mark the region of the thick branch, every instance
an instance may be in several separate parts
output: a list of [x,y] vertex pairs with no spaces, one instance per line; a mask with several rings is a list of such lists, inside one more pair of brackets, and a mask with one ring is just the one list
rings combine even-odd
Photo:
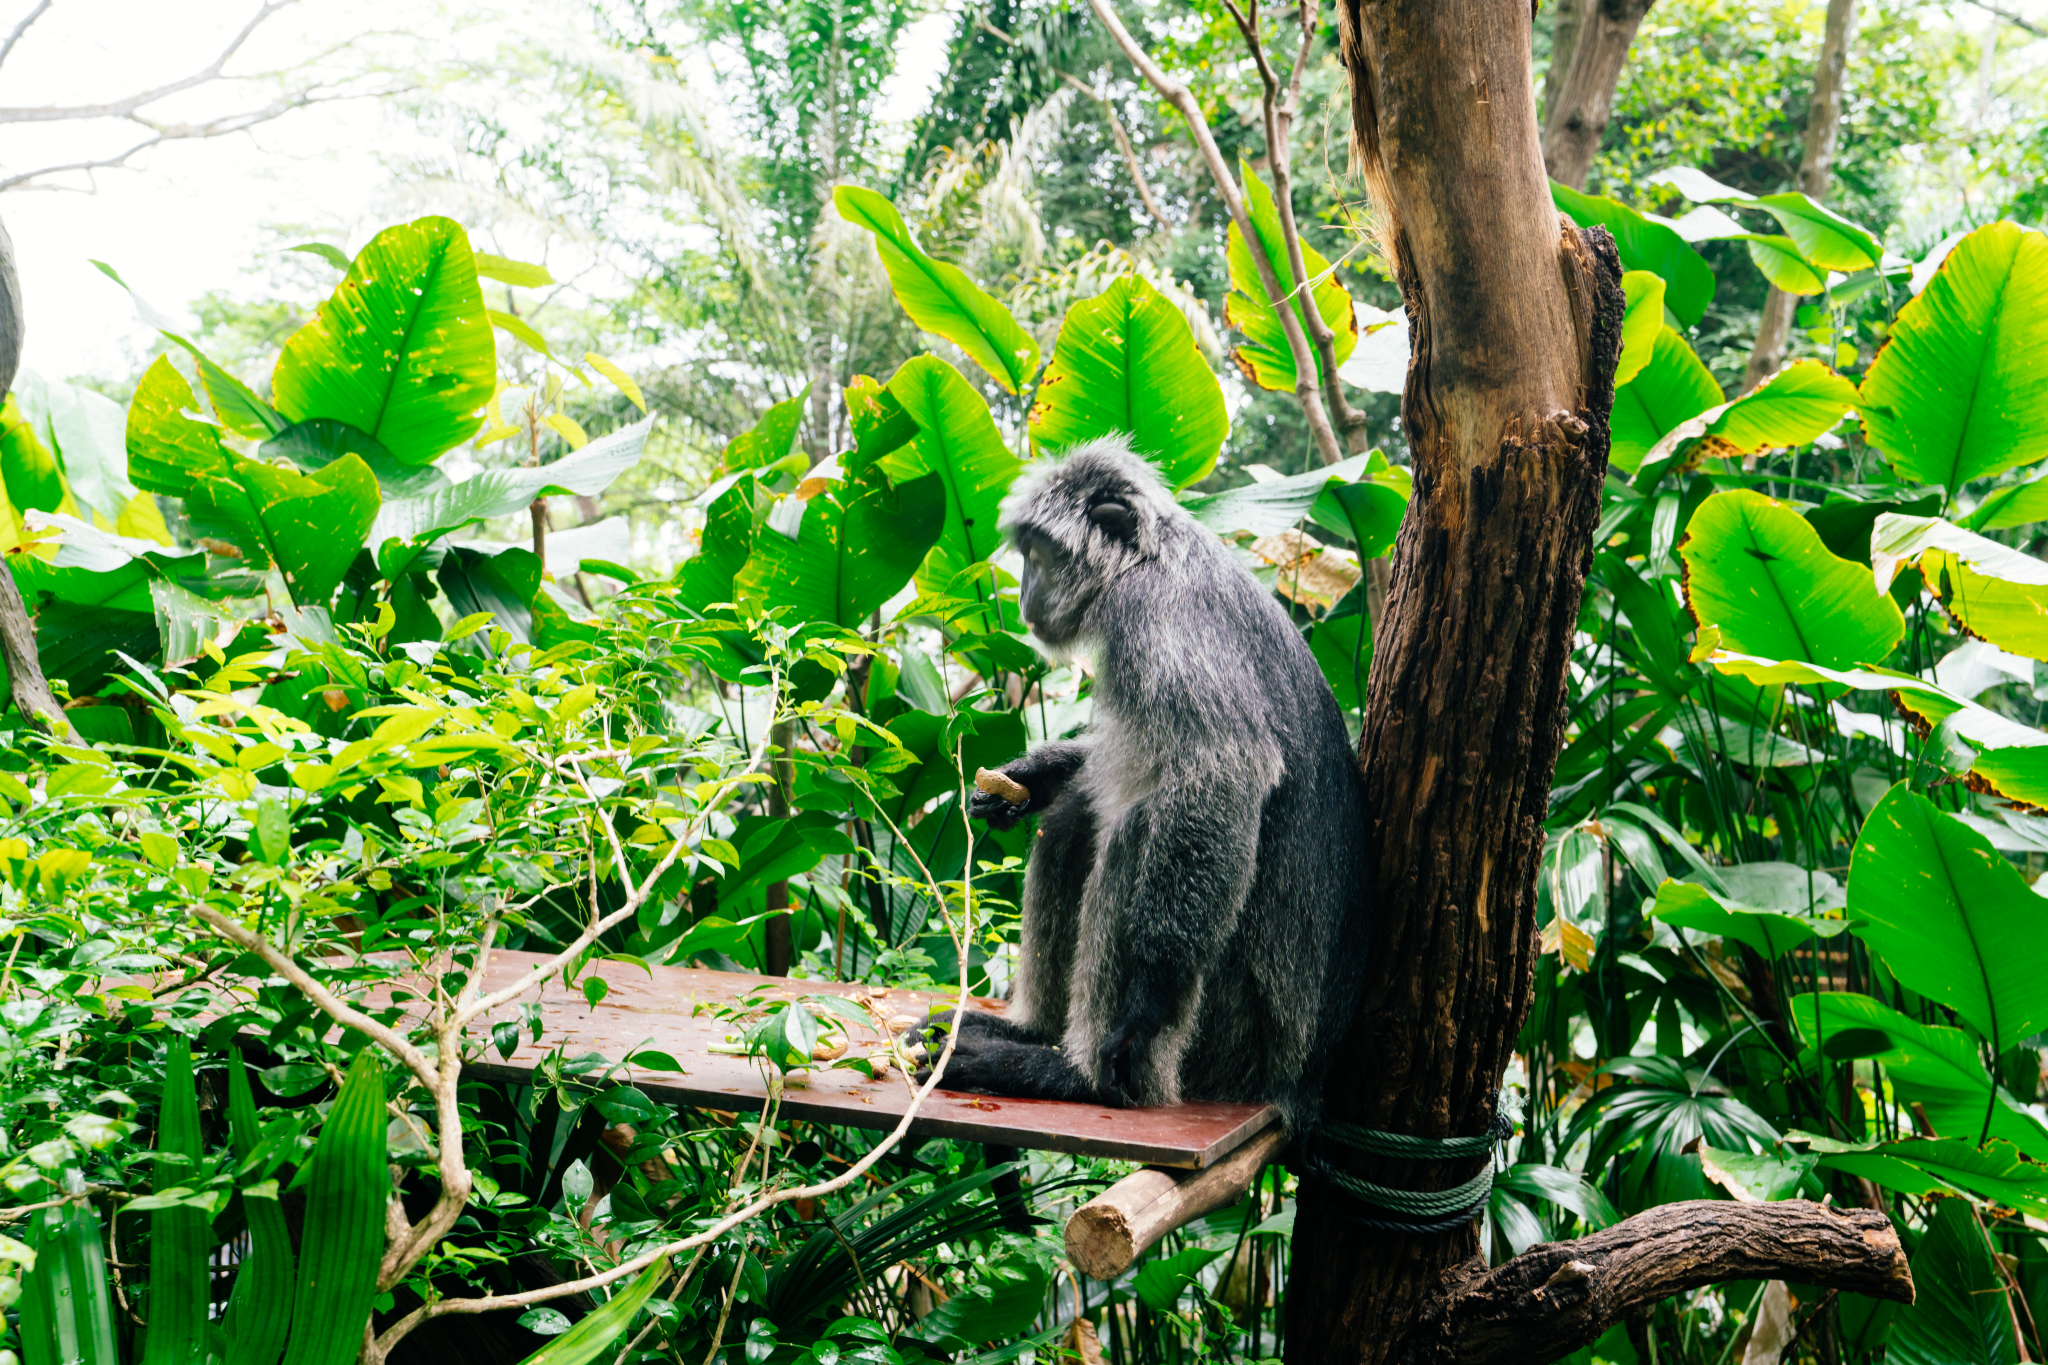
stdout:
[[1089,0],[1090,6],[1113,39],[1147,83],[1183,116],[1213,181],[1258,270],[1261,285],[1283,328],[1297,375],[1296,394],[1321,458],[1328,465],[1343,459],[1339,443],[1315,391],[1316,362],[1300,321],[1258,234],[1254,231],[1241,193],[1192,93],[1164,72],[1129,32],[1107,0]]
[[1592,0],[1577,36],[1570,65],[1550,107],[1543,136],[1543,155],[1550,177],[1575,189],[1583,189],[1611,114],[1614,95],[1631,43],[1653,0]]
[[1410,1365],[1541,1365],[1591,1343],[1614,1323],[1671,1295],[1706,1285],[1736,1280],[1785,1279],[1907,1304],[1915,1295],[1906,1257],[1889,1219],[1876,1211],[1836,1209],[1801,1201],[1763,1204],[1694,1201],[1661,1206],[1578,1241],[1540,1245],[1488,1272],[1476,1259],[1454,1272],[1444,1294],[1426,1307],[1401,1359]]

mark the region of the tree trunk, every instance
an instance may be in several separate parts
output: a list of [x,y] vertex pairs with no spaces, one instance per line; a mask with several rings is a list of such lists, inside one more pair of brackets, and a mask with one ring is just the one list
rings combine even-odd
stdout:
[[[4,654],[12,700],[24,718],[41,729],[63,733],[68,726],[41,670],[33,622],[4,557],[0,557],[0,654]],[[21,293],[10,236],[0,224],[0,396],[9,392],[19,367],[24,338],[24,318]]]
[[[1564,732],[1569,660],[1606,466],[1622,304],[1619,260],[1605,231],[1578,232],[1551,207],[1530,81],[1530,10],[1524,0],[1340,0],[1342,52],[1351,80],[1357,158],[1384,224],[1411,321],[1414,354],[1402,410],[1414,460],[1414,494],[1394,551],[1386,620],[1377,632],[1360,757],[1367,789],[1366,838],[1375,856],[1375,911],[1362,1000],[1326,1084],[1328,1118],[1376,1130],[1436,1139],[1483,1134],[1533,989],[1536,881],[1551,779]],[[1440,1234],[1385,1232],[1352,1220],[1361,1207],[1313,1179],[1299,1210],[1288,1294],[1287,1359],[1305,1364],[1456,1359],[1472,1318],[1506,1313],[1495,1292],[1540,1318],[1574,1278],[1608,1285],[1568,1330],[1532,1338],[1531,1362],[1565,1353],[1638,1303],[1637,1291],[1602,1279],[1610,1260],[1623,1280],[1676,1245],[1665,1209],[1628,1221],[1529,1280],[1546,1247],[1486,1274],[1472,1223]],[[1327,1159],[1360,1178],[1402,1188],[1443,1191],[1471,1178],[1476,1162],[1390,1161],[1331,1149]],[[1896,1237],[1858,1223],[1853,1235],[1811,1242],[1856,1247],[1857,1284],[1905,1282]],[[1748,1259],[1733,1253],[1680,1268],[1659,1264],[1645,1286],[1667,1286]],[[1776,1211],[1742,1226],[1782,1258],[1808,1244],[1788,1235],[1771,1240]],[[1799,1261],[1809,1283],[1831,1273],[1818,1253]]]
[[1588,8],[1596,0],[1560,0],[1555,9],[1549,67],[1546,72],[1539,109],[1546,120],[1558,104],[1566,75],[1569,71]]
[[1550,177],[1573,188],[1584,190],[1591,165],[1611,115],[1614,93],[1632,41],[1653,0],[1589,0],[1561,86],[1546,79],[1547,119],[1543,134],[1543,158]]
[[[1855,25],[1857,0],[1829,0],[1822,49],[1815,70],[1801,163],[1796,177],[1796,188],[1817,203],[1823,201],[1828,190],[1837,143],[1845,83],[1846,63]],[[1747,392],[1782,367],[1798,298],[1769,286],[1757,337],[1745,369],[1741,392]]]

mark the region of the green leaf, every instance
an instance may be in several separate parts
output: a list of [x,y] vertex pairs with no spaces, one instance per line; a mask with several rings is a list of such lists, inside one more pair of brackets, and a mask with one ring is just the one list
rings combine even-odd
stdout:
[[1720,386],[1690,346],[1676,331],[1660,322],[1647,358],[1634,376],[1618,386],[1610,422],[1610,464],[1633,475],[1645,457],[1667,433],[1725,400]]
[[1342,709],[1354,712],[1362,708],[1372,657],[1372,635],[1370,618],[1363,610],[1341,615],[1333,614],[1314,625],[1309,641],[1312,654]]
[[557,461],[541,466],[486,469],[463,481],[415,497],[391,499],[383,504],[369,530],[370,543],[380,545],[392,537],[421,543],[478,521],[524,512],[537,497],[561,494],[592,496],[602,492],[639,461],[655,418],[649,416],[597,439]]
[[1847,274],[1880,266],[1883,254],[1877,240],[1865,229],[1808,198],[1805,194],[1795,191],[1734,201],[1746,208],[1762,209],[1777,219],[1800,258],[1814,266]]
[[346,253],[331,244],[319,242],[308,242],[288,247],[286,251],[314,255],[334,266],[345,273],[351,268],[352,260]]
[[1591,196],[1552,181],[1551,189],[1555,205],[1582,227],[1604,226],[1613,234],[1624,270],[1649,270],[1665,280],[1667,287],[1666,304],[1687,328],[1698,323],[1713,296],[1716,280],[1703,258],[1672,227],[1648,220],[1642,213],[1610,198]]
[[540,287],[555,283],[551,274],[544,265],[518,261],[488,253],[474,252],[472,256],[478,276],[519,287]]
[[2048,661],[2048,562],[1937,518],[1887,514],[1878,517],[1873,526],[1870,554],[1879,588],[1887,587],[1901,565],[1914,565],[1950,615],[1971,635],[2030,658]]
[[[143,1365],[173,1365],[204,1360],[210,1283],[207,1262],[213,1248],[209,1217],[204,1210],[188,1205],[161,1207],[150,1213],[150,1263],[146,1337],[142,1354]],[[194,1188],[198,1182],[203,1145],[189,1038],[172,1034],[167,1047],[152,1190],[159,1196],[174,1188]]]
[[1704,887],[1668,879],[1658,888],[1651,914],[1671,924],[1742,943],[1772,960],[1816,937],[1831,937],[1847,928],[1845,921],[1812,915],[1791,914],[1747,904],[1731,897],[1721,897]]
[[607,1352],[607,1348],[623,1334],[668,1273],[668,1261],[664,1256],[653,1263],[630,1285],[523,1361],[521,1365],[587,1365]]
[[276,435],[289,425],[276,411],[241,381],[225,371],[185,338],[166,331],[165,336],[183,348],[194,358],[202,384],[220,422],[229,430],[239,435],[261,440]]
[[90,1204],[81,1201],[43,1210],[36,1215],[36,1265],[24,1276],[20,1301],[20,1334],[25,1365],[123,1365],[114,1325],[109,1287],[111,1280],[103,1251],[104,1232]]
[[[945,493],[944,529],[918,569],[916,580],[922,592],[942,592],[963,570],[993,558],[1000,546],[999,511],[1003,497],[1022,465],[1003,442],[984,399],[949,363],[928,354],[908,360],[889,381],[888,390],[918,427],[913,441],[880,460],[881,468],[899,485],[926,473],[940,477]],[[1047,381],[1060,364],[1057,356]],[[989,588],[985,575],[979,588]]]
[[306,1212],[290,1339],[283,1365],[351,1365],[359,1351],[375,1294],[379,1261],[384,1249],[385,1205],[390,1193],[385,1141],[387,1122],[384,1087],[375,1048],[365,1046],[356,1056],[338,1096],[323,1125],[307,1170]]
[[1919,1103],[1937,1135],[1976,1139],[1989,1116],[1990,1136],[2012,1142],[2023,1154],[2038,1160],[2048,1159],[2048,1128],[2001,1086],[1993,1101],[1993,1080],[1980,1059],[1978,1047],[1962,1029],[1919,1022],[1868,996],[1843,992],[1805,993],[1790,1001],[1790,1016],[1809,1050],[1835,1063],[1867,1058],[1882,1065],[1884,1077],[1902,1104]]
[[[1371,453],[1351,457],[1333,466],[1318,466],[1298,475],[1249,483],[1215,493],[1182,499],[1182,506],[1194,518],[1224,537],[1240,532],[1262,537],[1284,531],[1308,519],[1333,479],[1341,488],[1364,476],[1372,459]],[[1405,509],[1405,500],[1388,488],[1384,492]],[[1339,505],[1333,501],[1329,510],[1341,516]],[[1345,534],[1351,533],[1348,524],[1334,528]]]
[[[0,477],[12,514],[9,521],[30,510],[56,512],[62,505],[66,490],[63,475],[54,455],[38,437],[33,423],[24,417],[12,393],[0,407]],[[10,525],[10,533],[18,529]]]
[[[139,533],[124,524],[137,491],[128,475],[123,433],[126,420],[121,406],[103,395],[81,386],[43,379],[30,370],[16,375],[13,395],[23,416],[34,426],[37,439],[55,460],[64,484],[87,519],[97,516],[129,533]],[[153,504],[144,499],[154,523],[146,533],[169,539]],[[16,503],[17,511],[34,504]]]
[[1737,239],[1746,242],[1751,260],[1770,283],[1785,293],[1802,296],[1811,296],[1823,293],[1826,287],[1825,276],[1799,255],[1796,245],[1788,236],[1745,234]]
[[[250,1246],[238,1269],[223,1320],[226,1343],[225,1365],[275,1365],[288,1340],[292,1286],[296,1277],[290,1235],[279,1198],[243,1192],[241,1204],[249,1226]],[[230,1144],[237,1163],[247,1162],[262,1140],[245,1061],[239,1049],[231,1048],[228,1064],[228,1119]]]
[[493,625],[509,631],[516,641],[532,642],[534,604],[539,594],[544,571],[541,560],[526,549],[515,547],[492,554],[464,546],[450,546],[435,577],[459,618],[490,612]]
[[219,528],[255,562],[277,565],[297,607],[326,606],[363,544],[363,538],[375,520],[381,500],[376,480],[359,456],[346,455],[311,475],[229,454],[216,469],[201,476],[187,494],[187,506],[196,520]]
[[1662,437],[1644,459],[1644,472],[1663,467],[1693,441],[1701,441],[1700,455],[1727,458],[1764,450],[1804,445],[1833,428],[1856,402],[1855,385],[1818,362],[1803,359],[1783,368],[1745,395],[1688,420]]
[[734,578],[748,559],[757,523],[755,500],[762,496],[754,479],[741,479],[712,501],[708,509],[698,552],[683,563],[676,576],[681,588],[681,600],[690,610],[702,615],[715,603],[735,601]]
[[1895,602],[1876,589],[1870,569],[1830,554],[1811,525],[1790,506],[1747,489],[1718,492],[1698,506],[1678,551],[1685,564],[1687,605],[1702,631],[1702,646],[1710,629],[1730,650],[1771,659],[1804,660],[1838,668],[1885,658],[1904,636],[1904,620]]
[[2007,1283],[1970,1205],[1961,1200],[1942,1200],[1931,1205],[1928,1229],[1911,1259],[1915,1302],[1897,1310],[1883,1355],[1888,1365],[2014,1365],[2020,1358],[2014,1334],[2012,1309],[2007,1299]]
[[1877,953],[1903,985],[1952,1010],[2001,1050],[2048,1026],[2048,937],[2040,933],[2044,905],[2015,867],[1978,832],[1901,784],[1876,805],[1857,838],[1847,887],[1851,928]]
[[493,327],[506,332],[535,352],[552,358],[552,353],[544,337],[529,323],[513,314],[486,308],[486,316]]
[[1992,490],[1964,521],[1973,530],[1997,530],[2048,520],[2048,474],[2022,482],[2010,484]]
[[1174,1254],[1143,1263],[1134,1276],[1132,1287],[1140,1299],[1157,1312],[1172,1312],[1188,1286],[1205,1267],[1228,1253],[1225,1249],[1190,1247]]
[[228,456],[217,427],[183,415],[197,404],[191,387],[161,355],[145,371],[129,409],[126,428],[129,475],[139,489],[183,497],[200,477],[223,467]]
[[346,423],[323,417],[289,426],[260,446],[259,455],[266,461],[288,460],[303,472],[310,473],[327,466],[344,455],[358,456],[374,475],[385,500],[418,496],[453,485],[438,467],[400,464],[376,439]]
[[1007,310],[954,265],[931,258],[918,248],[899,212],[884,196],[858,186],[842,185],[834,189],[834,203],[843,219],[875,234],[877,249],[899,302],[918,327],[952,341],[1012,395],[1019,393],[1038,371],[1039,349],[1036,340],[1016,322]]
[[722,467],[727,473],[771,465],[788,458],[796,449],[796,440],[811,387],[807,386],[793,397],[772,405],[750,429],[728,443],[722,453]]
[[751,555],[733,581],[736,599],[793,609],[793,620],[830,622],[850,627],[860,624],[907,583],[945,528],[946,491],[941,476],[929,474],[893,487],[873,465],[863,473],[809,499],[797,539],[766,530],[755,536]]
[[1220,384],[1195,345],[1194,335],[1180,309],[1139,275],[1117,278],[1104,293],[1070,307],[1028,419],[1035,449],[1056,452],[1104,435],[1129,434],[1134,448],[1155,464],[1170,488],[1179,489],[1201,480],[1213,469],[1229,425]]
[[1618,386],[1628,383],[1650,362],[1656,342],[1664,327],[1666,285],[1661,277],[1650,271],[1626,271],[1622,277],[1625,305],[1622,333],[1622,347],[1614,382]]
[[346,279],[306,325],[286,342],[273,377],[276,406],[294,423],[324,416],[346,422],[380,441],[402,464],[424,465],[475,434],[482,424],[481,410],[495,392],[495,346],[465,232],[449,218],[429,217],[381,231],[357,256]]
[[1363,560],[1390,554],[1407,509],[1412,482],[1405,469],[1387,467],[1377,451],[1368,453],[1367,477],[1355,482],[1333,482],[1325,486],[1310,510],[1311,517],[1318,525],[1351,539]]
[[1902,478],[1943,487],[1952,495],[1967,482],[2048,457],[2048,385],[2041,382],[2038,358],[2048,351],[2048,237],[1999,222],[1973,232],[1952,251],[1921,293],[1900,309],[1887,342],[1866,373],[1857,405],[1868,442],[1885,452]]
[[[1233,221],[1227,236],[1226,259],[1232,290],[1225,300],[1225,320],[1244,334],[1247,341],[1232,350],[1232,360],[1248,380],[1268,390],[1293,391],[1297,382],[1295,363],[1282,322],[1266,290],[1250,248]],[[1245,162],[1241,166],[1247,213],[1282,289],[1308,337],[1306,309],[1288,257],[1278,211],[1268,188]],[[1334,359],[1341,366],[1357,345],[1357,320],[1349,293],[1337,279],[1327,259],[1304,240],[1300,244],[1316,310],[1334,334]]]
[[1042,1313],[1050,1272],[1030,1261],[1020,1258],[983,1266],[969,1284],[918,1322],[918,1334],[934,1340],[952,1340],[970,1345],[993,1342],[1007,1342],[1026,1332]]

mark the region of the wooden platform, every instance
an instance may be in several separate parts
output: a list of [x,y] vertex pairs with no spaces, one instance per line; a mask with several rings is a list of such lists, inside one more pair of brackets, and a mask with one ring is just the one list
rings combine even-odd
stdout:
[[[653,977],[630,963],[602,962],[591,969],[609,983],[610,991],[594,1010],[581,994],[566,991],[558,974],[539,993],[545,1032],[539,1046],[522,1030],[520,1048],[508,1062],[494,1048],[464,1069],[479,1078],[525,1081],[543,1057],[559,1048],[569,1057],[594,1052],[616,1062],[643,1048],[666,1053],[684,1066],[683,1074],[630,1067],[616,1073],[654,1098],[678,1105],[737,1111],[760,1111],[768,1094],[756,1060],[707,1051],[733,1027],[706,1010],[693,1016],[694,1006],[734,1002],[758,992],[771,1001],[809,994],[858,995],[862,986],[670,967],[653,967]],[[1211,1103],[1123,1110],[1094,1105],[986,1096],[940,1089],[924,1103],[910,1131],[914,1134],[1122,1159],[1172,1168],[1206,1169],[1279,1120],[1272,1106]],[[910,1093],[900,1073],[871,1080],[854,1071],[818,1069],[785,1091],[781,1110],[788,1117],[873,1129],[892,1128],[908,1107]],[[486,972],[486,990],[509,985],[544,959],[535,953],[496,951]],[[893,1013],[921,1017],[931,1005],[925,992],[873,992]],[[855,1028],[851,1046],[857,1051],[880,1040]],[[1003,1002],[973,999],[969,1007],[1000,1014]],[[516,1005],[496,1018],[515,1019]]]

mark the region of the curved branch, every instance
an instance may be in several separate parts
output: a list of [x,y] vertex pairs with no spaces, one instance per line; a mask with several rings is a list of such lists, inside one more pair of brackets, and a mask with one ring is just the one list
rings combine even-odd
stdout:
[[[206,67],[179,80],[113,100],[87,105],[0,108],[0,123],[45,122],[109,117],[126,118],[145,106],[220,78],[226,64],[265,21],[298,0],[267,0],[256,13]],[[0,60],[30,23],[48,7],[46,3],[18,27],[0,52]]]
[[1443,1293],[1427,1305],[1398,1358],[1411,1365],[1519,1365],[1556,1360],[1593,1341],[1617,1321],[1674,1293],[1731,1280],[1785,1279],[1902,1303],[1912,1303],[1914,1290],[1906,1257],[1891,1222],[1879,1211],[1841,1209],[1800,1201],[1754,1204],[1719,1201],[1692,1201],[1661,1206],[1577,1241],[1540,1245],[1489,1271],[1475,1260],[1453,1272]]

